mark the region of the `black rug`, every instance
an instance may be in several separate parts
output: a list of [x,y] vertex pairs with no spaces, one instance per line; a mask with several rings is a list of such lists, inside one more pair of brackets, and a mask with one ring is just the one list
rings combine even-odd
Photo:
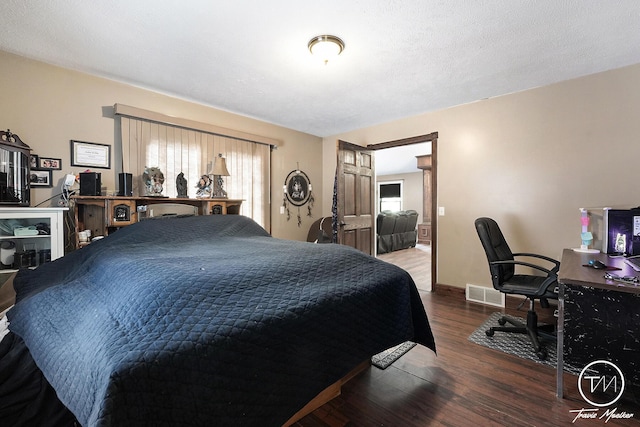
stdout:
[[371,358],[371,363],[375,366],[381,369],[385,369],[393,363],[403,355],[411,349],[416,346],[416,343],[408,341],[399,345],[386,350],[376,355]]
[[[523,334],[509,333],[496,331],[492,337],[488,337],[485,331],[493,326],[499,326],[498,319],[505,314],[498,312],[494,312],[491,316],[470,335],[468,339],[472,342],[486,347],[545,365],[549,366],[555,369],[557,365],[556,342],[545,341],[544,344],[547,351],[547,358],[541,361],[534,352],[530,341],[528,335]],[[565,363],[564,367],[565,371],[578,375],[581,370],[571,366],[569,366]],[[523,323],[527,323],[524,319],[512,316],[506,316]]]

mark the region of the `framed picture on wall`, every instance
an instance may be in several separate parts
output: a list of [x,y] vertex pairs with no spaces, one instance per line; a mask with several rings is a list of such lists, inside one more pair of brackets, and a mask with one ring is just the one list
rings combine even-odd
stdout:
[[29,183],[30,181],[30,187],[34,188],[37,187],[52,187],[52,169],[41,170],[37,169],[32,169],[30,172]]
[[38,167],[38,156],[33,154],[32,153],[29,157],[30,161],[30,168],[33,169],[37,169]]
[[56,158],[38,157],[37,162],[37,169],[44,169],[61,170],[62,168],[62,163],[61,159]]
[[71,166],[75,166],[110,169],[111,151],[111,146],[106,144],[100,144],[96,143],[71,140]]

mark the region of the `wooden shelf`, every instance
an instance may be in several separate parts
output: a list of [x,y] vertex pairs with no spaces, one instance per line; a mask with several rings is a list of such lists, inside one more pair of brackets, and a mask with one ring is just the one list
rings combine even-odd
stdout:
[[118,229],[135,223],[142,219],[144,214],[148,217],[153,217],[153,205],[172,205],[191,206],[198,215],[227,214],[239,214],[241,206],[243,201],[238,199],[210,199],[154,197],[112,196],[72,196],[71,200],[75,203],[75,245],[77,249],[90,244],[90,242],[79,242],[78,235],[79,231],[90,230],[91,237],[106,236]]

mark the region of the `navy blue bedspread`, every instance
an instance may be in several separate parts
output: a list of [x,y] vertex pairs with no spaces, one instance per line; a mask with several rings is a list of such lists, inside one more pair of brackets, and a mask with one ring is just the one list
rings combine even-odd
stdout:
[[9,311],[10,329],[23,338],[35,362],[64,403],[84,426],[163,426],[280,425],[320,392],[372,355],[409,339],[436,350],[427,317],[412,278],[403,270],[342,245],[322,245],[276,239],[250,219],[235,215],[218,215],[144,221],[121,229],[112,235],[36,269],[20,271],[14,282],[18,303]]

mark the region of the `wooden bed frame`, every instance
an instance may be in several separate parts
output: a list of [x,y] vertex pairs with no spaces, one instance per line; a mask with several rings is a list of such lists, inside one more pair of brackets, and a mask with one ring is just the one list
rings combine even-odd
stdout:
[[326,388],[322,391],[313,399],[309,402],[286,422],[282,427],[289,427],[312,412],[341,394],[341,387],[353,378],[365,370],[370,367],[371,363],[370,359],[361,363],[357,366],[344,377]]

